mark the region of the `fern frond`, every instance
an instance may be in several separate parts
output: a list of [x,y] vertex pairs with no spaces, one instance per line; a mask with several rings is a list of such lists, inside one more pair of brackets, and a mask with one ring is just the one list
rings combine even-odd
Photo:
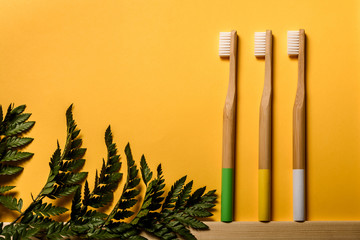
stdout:
[[11,190],[12,189],[16,187],[14,186],[0,186],[0,194],[3,193],[4,193]]
[[130,144],[128,143],[125,148],[125,153],[127,160],[127,180],[124,186],[123,192],[119,200],[107,218],[106,223],[107,223],[113,218],[117,220],[128,218],[132,216],[134,212],[127,210],[137,203],[137,199],[135,197],[139,194],[139,190],[135,189],[140,182],[140,178],[138,178],[138,170],[137,168],[131,152]]
[[16,135],[22,134],[28,131],[34,126],[35,122],[33,121],[27,121],[29,122],[25,122],[8,126],[8,128],[5,132],[5,135],[9,137]]
[[40,216],[45,216],[47,217],[59,215],[64,213],[68,211],[68,209],[63,207],[53,206],[50,202],[50,204],[39,202],[41,203],[34,207],[32,211],[37,215]]
[[197,219],[184,213],[181,212],[174,215],[174,217],[175,219],[184,225],[184,226],[189,227],[196,229],[209,229],[209,227],[205,224]]
[[175,182],[168,194],[166,198],[165,197],[165,201],[163,204],[162,210],[167,209],[169,209],[175,207],[174,203],[176,202],[178,197],[180,194],[186,180],[186,175]]
[[19,152],[15,150],[16,151],[10,150],[2,157],[4,158],[0,159],[1,162],[8,162],[13,161],[11,162],[25,160],[30,158],[34,155],[33,153],[25,152]]
[[[0,106],[0,176],[8,176],[17,174],[23,170],[23,167],[11,165],[10,163],[30,159],[33,155],[33,153],[27,152],[21,152],[20,149],[30,144],[34,140],[31,138],[22,137],[23,134],[28,131],[34,126],[35,122],[28,120],[31,114],[23,113],[26,108],[25,104],[14,108],[14,104],[10,104],[4,118],[1,104]],[[0,203],[11,210],[21,212],[22,202],[21,198],[18,200],[10,195],[0,196]],[[0,186],[0,195],[15,188],[13,186]]]
[[[143,154],[140,161],[140,178],[138,169],[133,158],[129,144],[124,148],[127,162],[127,178],[120,198],[109,215],[98,211],[98,208],[106,206],[113,200],[113,193],[122,178],[120,157],[117,152],[110,126],[105,131],[105,142],[107,149],[107,159],[103,159],[100,171],[96,171],[94,188],[90,191],[86,172],[79,171],[85,162],[83,158],[87,148],[81,148],[82,142],[79,131],[73,117],[71,104],[66,113],[67,131],[66,143],[62,152],[58,143],[55,151],[50,160],[50,172],[46,183],[38,195],[26,209],[22,211],[22,200],[14,198],[9,195],[1,195],[11,190],[14,186],[0,186],[0,202],[2,204],[10,209],[20,212],[20,216],[11,224],[3,228],[0,223],[0,240],[3,236],[7,239],[29,239],[33,237],[51,239],[62,239],[76,236],[81,238],[94,239],[108,239],[112,238],[136,240],[142,240],[146,238],[139,236],[141,231],[146,231],[162,239],[176,239],[180,237],[186,239],[196,239],[189,229],[208,229],[207,225],[202,222],[197,218],[212,216],[211,211],[216,200],[215,190],[205,193],[205,187],[198,189],[192,194],[193,181],[186,183],[186,175],[174,183],[165,199],[164,194],[165,182],[160,164],[156,172],[156,178],[150,169]],[[3,163],[26,159],[26,154],[31,157],[32,153],[21,152],[19,149],[28,145],[33,139],[20,136],[31,128],[31,124],[26,128],[30,114],[24,113],[25,106],[14,107],[10,105],[5,116],[0,105],[0,174],[12,175],[22,170],[21,167],[7,165]],[[51,217],[65,213],[68,209],[48,203],[43,203],[43,199],[48,198],[54,199],[63,197],[74,194],[72,201],[71,218],[68,223],[55,222]],[[145,195],[141,204],[140,209],[130,223],[115,221],[133,217],[135,213],[131,210],[138,202],[139,191],[137,187],[142,179],[146,187]],[[85,179],[83,199],[81,195],[81,183]]]
[[23,200],[21,199],[17,200],[17,199],[9,195],[1,195],[0,198],[0,203],[7,208],[11,210],[17,211],[21,213],[22,206],[23,204]]
[[183,207],[186,203],[190,196],[191,191],[192,189],[193,181],[190,181],[189,183],[185,185],[185,186],[180,193],[175,205],[175,209],[178,209]]
[[7,138],[6,143],[8,148],[22,148],[30,144],[33,140],[33,138],[23,137],[18,137],[15,136]]
[[57,144],[57,148],[51,158],[50,163],[50,172],[46,183],[43,188],[27,209],[11,224],[13,224],[19,220],[23,223],[28,223],[36,221],[44,217],[48,217],[64,213],[68,209],[61,207],[55,206],[51,204],[42,203],[42,200],[46,197],[53,199],[64,197],[73,193],[80,187],[79,182],[83,181],[87,176],[87,172],[76,172],[74,171],[83,164],[83,160],[78,161],[85,153],[86,149],[80,148],[81,142],[78,137],[79,130],[76,129],[76,124],[72,117],[72,106],[70,106],[67,111],[67,136],[64,150],[62,153],[58,142]]
[[85,159],[75,159],[77,160],[69,161],[65,161],[61,163],[60,171],[70,171],[72,172],[77,170],[81,168],[82,168],[85,163]]
[[7,175],[13,175],[18,173],[22,171],[23,169],[22,167],[9,165],[0,165],[0,176]]
[[166,226],[179,235],[183,238],[187,240],[196,240],[196,237],[192,234],[188,228],[187,228],[182,224],[178,221],[173,221],[166,225]]
[[72,230],[70,226],[60,222],[52,222],[47,229],[46,234],[47,239],[54,240],[59,240],[69,237],[75,236],[75,234]]

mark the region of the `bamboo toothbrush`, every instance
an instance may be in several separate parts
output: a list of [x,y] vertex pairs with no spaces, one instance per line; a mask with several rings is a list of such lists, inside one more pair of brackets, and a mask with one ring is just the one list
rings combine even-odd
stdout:
[[260,106],[259,141],[259,210],[258,214],[259,221],[271,221],[271,180],[272,136],[272,129],[271,131],[272,123],[272,30],[268,30],[265,32],[255,32],[255,50],[254,52],[256,57],[265,57],[265,78],[263,92]]
[[305,181],[306,147],[306,121],[305,88],[305,33],[303,29],[298,30],[300,31],[288,31],[288,55],[298,57],[298,82],[296,96],[293,111],[293,215],[294,221],[305,221]]
[[229,84],[223,114],[223,141],[222,164],[222,181],[221,204],[221,221],[225,222],[229,222],[233,221],[233,192],[234,172],[235,150],[236,110],[236,68],[237,38],[237,32],[233,30],[230,32],[220,32],[220,38],[219,53],[220,57],[226,57],[230,58]]

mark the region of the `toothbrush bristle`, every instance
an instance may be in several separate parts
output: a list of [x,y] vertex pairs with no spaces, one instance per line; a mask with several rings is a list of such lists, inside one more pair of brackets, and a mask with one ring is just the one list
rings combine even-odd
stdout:
[[219,50],[219,56],[222,57],[226,57],[230,56],[231,38],[231,32],[220,32]]
[[288,55],[298,55],[299,53],[300,40],[300,36],[299,31],[288,31]]
[[266,46],[266,32],[255,32],[255,44],[254,53],[256,57],[263,57],[265,56]]

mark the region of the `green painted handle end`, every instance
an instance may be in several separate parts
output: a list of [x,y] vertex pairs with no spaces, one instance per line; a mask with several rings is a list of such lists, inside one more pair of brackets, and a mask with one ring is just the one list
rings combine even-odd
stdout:
[[233,221],[233,184],[234,172],[232,168],[222,168],[222,182],[221,203],[221,221],[224,222],[229,222]]

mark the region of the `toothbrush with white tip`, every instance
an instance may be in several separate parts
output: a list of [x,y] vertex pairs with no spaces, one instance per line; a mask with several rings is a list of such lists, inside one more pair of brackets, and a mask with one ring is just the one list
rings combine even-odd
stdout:
[[305,31],[301,29],[298,31],[288,31],[288,56],[298,56],[298,82],[296,96],[293,111],[293,217],[294,221],[305,221],[306,216],[305,211],[305,191],[306,193],[305,185],[306,147],[306,123],[305,80]]
[[259,136],[259,202],[258,215],[259,221],[271,221],[271,171],[272,159],[271,161],[272,153],[272,31],[268,30],[265,32],[255,32],[255,49],[254,53],[256,57],[265,58],[265,76],[263,92],[260,107]]
[[237,32],[233,30],[230,32],[220,32],[219,57],[230,58],[229,84],[223,112],[223,140],[222,163],[222,180],[221,203],[221,221],[225,222],[229,222],[233,221],[233,205],[234,173],[235,150],[236,126],[236,75],[236,71],[237,63],[236,59],[237,49]]

